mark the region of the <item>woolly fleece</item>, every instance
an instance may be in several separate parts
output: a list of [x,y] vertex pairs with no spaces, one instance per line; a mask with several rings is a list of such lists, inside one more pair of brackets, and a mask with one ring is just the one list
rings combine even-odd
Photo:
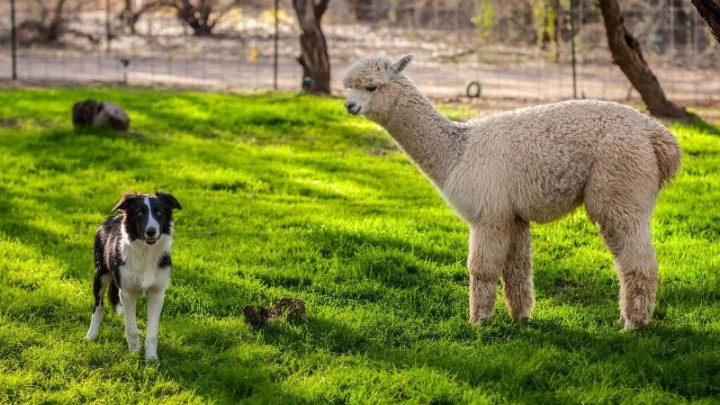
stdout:
[[452,122],[438,112],[402,71],[412,57],[407,55],[395,64],[385,57],[373,57],[361,60],[350,67],[343,80],[350,93],[345,105],[350,114],[362,114],[384,127],[399,146],[434,184],[447,202],[469,224],[470,321],[479,322],[491,316],[494,311],[497,279],[501,278],[504,284],[505,300],[514,321],[528,321],[533,303],[533,291],[529,223],[552,221],[570,213],[583,202],[591,220],[598,224],[603,240],[613,255],[620,282],[621,321],[625,329],[635,329],[647,323],[652,315],[657,287],[657,267],[650,235],[650,220],[660,188],[671,180],[679,170],[681,154],[677,141],[664,126],[628,106],[597,100],[574,100],[510,111],[462,122]]

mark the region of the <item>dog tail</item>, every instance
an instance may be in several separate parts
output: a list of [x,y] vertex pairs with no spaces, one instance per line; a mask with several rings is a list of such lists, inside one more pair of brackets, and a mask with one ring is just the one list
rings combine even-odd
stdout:
[[109,300],[112,306],[118,314],[123,315],[122,303],[120,297],[120,290],[117,284],[113,278],[110,283],[108,291]]

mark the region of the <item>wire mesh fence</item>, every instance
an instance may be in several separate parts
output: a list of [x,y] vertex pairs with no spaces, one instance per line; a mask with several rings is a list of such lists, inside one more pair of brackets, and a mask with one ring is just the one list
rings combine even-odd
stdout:
[[[593,0],[522,0],[509,2],[498,0],[331,0],[322,21],[331,60],[333,91],[342,91],[342,72],[357,58],[381,53],[393,58],[409,53],[416,55],[410,73],[423,91],[432,96],[453,97],[465,95],[469,82],[478,82],[471,90],[482,96],[533,100],[553,100],[573,97],[574,88],[578,97],[620,99],[636,97],[628,81],[610,59],[601,14]],[[277,19],[278,35],[277,87],[281,90],[300,90],[302,70],[296,59],[299,54],[299,30],[291,0],[278,0],[278,13],[274,13],[274,0],[215,0],[204,27],[181,20],[177,9],[170,7],[151,7],[153,0],[16,0],[18,33],[17,72],[19,79],[29,81],[93,81],[136,84],[163,84],[214,89],[266,90],[275,88],[274,57],[276,53],[273,41]],[[689,0],[623,1],[625,23],[641,44],[645,56],[671,99],[688,102],[711,102],[720,98],[720,82],[716,78],[720,60],[720,50]],[[3,2],[0,13],[0,55],[0,78],[11,78],[9,5]],[[574,46],[576,62],[576,80],[573,84],[572,50]],[[61,15],[57,13],[57,4],[64,4]]]

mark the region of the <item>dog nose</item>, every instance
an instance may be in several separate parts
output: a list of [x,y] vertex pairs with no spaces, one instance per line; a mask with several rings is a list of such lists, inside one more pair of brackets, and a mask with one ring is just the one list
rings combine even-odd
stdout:
[[146,231],[146,235],[150,237],[154,237],[156,233],[157,232],[155,228],[148,228]]
[[350,110],[354,108],[356,104],[355,102],[349,100],[345,102],[345,106],[346,110]]

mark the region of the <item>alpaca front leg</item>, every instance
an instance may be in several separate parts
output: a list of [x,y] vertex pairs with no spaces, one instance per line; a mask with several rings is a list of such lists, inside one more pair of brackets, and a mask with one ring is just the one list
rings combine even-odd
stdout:
[[469,296],[470,311],[469,320],[473,323],[479,323],[488,319],[494,314],[497,282],[502,270],[503,265],[507,256],[509,237],[506,226],[480,226],[471,228],[468,261],[468,268],[470,277]]
[[511,237],[511,242],[510,249],[507,260],[503,269],[502,279],[503,281],[505,301],[509,312],[513,321],[525,323],[529,321],[534,301],[534,288],[532,276],[531,240],[529,224],[523,221],[517,221]]
[[152,361],[158,359],[157,350],[159,323],[160,316],[164,301],[164,291],[148,293],[147,298],[148,298],[147,307],[148,314],[147,323],[147,334],[145,344],[145,358]]
[[125,323],[125,335],[128,345],[129,352],[134,353],[140,351],[139,333],[136,320],[136,304],[137,296],[121,291],[122,305]]

